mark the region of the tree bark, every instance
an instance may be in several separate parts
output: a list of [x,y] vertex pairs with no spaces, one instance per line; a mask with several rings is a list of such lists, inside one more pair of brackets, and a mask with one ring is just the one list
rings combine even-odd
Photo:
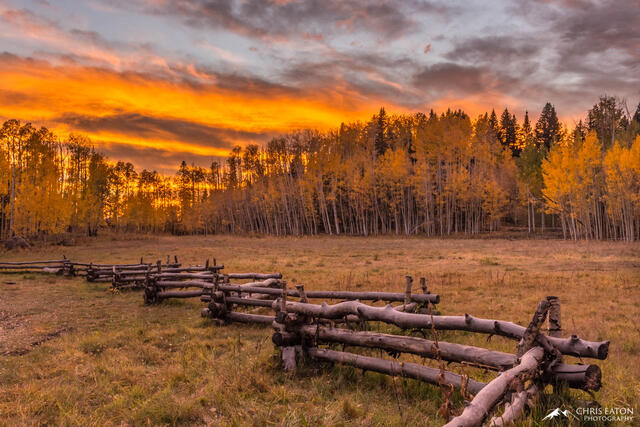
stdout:
[[530,399],[534,398],[538,393],[538,387],[534,384],[528,388],[513,394],[511,402],[505,404],[505,409],[502,415],[493,417],[489,423],[489,427],[497,427],[506,425],[510,425],[516,421],[519,417],[523,415]]
[[[417,379],[432,384],[439,384],[440,370],[409,362],[397,362],[365,356],[350,353],[312,347],[307,350],[308,355],[317,360],[322,360],[344,364],[367,370],[394,376]],[[460,389],[463,379],[460,375],[445,371],[444,377],[444,381],[455,388]],[[467,390],[474,394],[478,393],[486,384],[484,383],[469,379],[467,385]]]
[[534,376],[544,356],[544,350],[540,347],[534,347],[525,353],[520,360],[518,365],[504,372],[476,394],[471,403],[465,407],[462,414],[456,417],[446,424],[445,427],[467,427],[480,426],[484,420],[505,395],[511,385],[515,381],[522,381],[523,378]]
[[[414,354],[433,359],[437,357],[434,341],[420,338],[370,332],[364,332],[313,325],[301,325],[293,328],[293,332],[301,337],[328,343],[339,343],[354,346],[373,348],[379,348],[390,352]],[[450,362],[465,362],[496,370],[505,370],[515,365],[517,359],[515,355],[481,348],[453,343],[438,341],[440,356],[443,360]],[[292,340],[279,332],[275,332],[273,342],[287,342]]]
[[[432,317],[434,328],[440,330],[459,330],[497,335],[519,340],[523,337],[526,328],[510,322],[496,320],[476,318],[470,315],[460,316],[434,316],[419,314],[399,312],[389,305],[385,307],[373,307],[353,300],[332,305],[319,305],[288,302],[286,308],[287,312],[297,313],[315,317],[329,318],[336,319],[351,314],[359,316],[362,320],[387,322],[404,329],[432,329]],[[568,338],[558,338],[550,337],[540,334],[563,354],[602,359],[606,359],[608,353],[609,341],[599,342],[584,341],[575,336]]]

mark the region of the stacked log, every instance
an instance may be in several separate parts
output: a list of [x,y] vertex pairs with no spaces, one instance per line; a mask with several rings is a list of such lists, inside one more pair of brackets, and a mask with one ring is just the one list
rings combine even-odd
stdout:
[[16,274],[33,273],[64,274],[73,274],[73,264],[68,259],[64,258],[59,260],[26,261],[18,262],[0,262],[0,273],[5,274],[15,273]]
[[116,279],[120,278],[125,282],[129,277],[129,281],[134,281],[134,278],[143,278],[150,272],[157,271],[158,268],[180,268],[181,264],[177,260],[177,256],[174,256],[174,262],[170,262],[168,257],[166,263],[157,262],[156,264],[144,263],[141,258],[140,263],[130,264],[92,264],[94,263],[84,264],[79,263],[75,266],[79,266],[76,270],[80,275],[85,275],[88,282],[112,282]]
[[[446,424],[451,427],[481,425],[486,422],[493,426],[510,425],[524,414],[535,397],[544,391],[547,384],[560,385],[588,391],[598,391],[602,384],[602,373],[598,365],[565,363],[564,357],[607,359],[610,341],[587,341],[576,336],[562,337],[560,303],[558,297],[550,296],[540,302],[527,327],[507,321],[474,317],[468,314],[456,316],[439,314],[435,309],[441,298],[429,292],[424,277],[420,281],[422,293],[412,293],[413,278],[406,276],[404,292],[337,291],[333,290],[309,291],[301,284],[290,290],[280,273],[222,273],[223,267],[217,263],[182,267],[175,256],[174,261],[130,264],[91,264],[73,263],[65,258],[61,260],[0,263],[0,272],[37,272],[86,274],[88,281],[111,281],[114,288],[144,287],[144,300],[149,304],[172,298],[199,298],[207,304],[200,315],[215,320],[219,326],[236,322],[271,325],[274,330],[272,341],[280,349],[284,370],[295,371],[298,357],[304,356],[312,360],[341,364],[389,375],[415,379],[440,386],[445,390],[459,389],[468,401],[463,411]],[[514,354],[437,339],[439,331],[462,331],[503,337],[515,341]],[[489,383],[475,380],[457,372],[445,370],[445,363],[476,367],[499,374]],[[439,369],[408,361],[388,360],[361,353],[367,349],[382,350],[397,357],[407,354],[438,361]],[[373,332],[368,330],[372,322],[379,322],[404,331],[431,332],[431,339],[394,333]],[[320,346],[342,346],[342,351]],[[347,348],[360,348],[360,352],[347,351]],[[384,301],[385,306],[372,304]]]
[[[269,287],[264,282],[270,283],[282,278],[281,273],[234,273],[224,274],[219,271],[224,267],[215,265],[214,259],[214,265],[210,266],[208,260],[203,269],[180,269],[172,268],[162,269],[156,274],[151,275],[146,284],[144,299],[147,304],[157,303],[163,300],[171,298],[199,298],[206,303],[214,300],[214,294],[221,292],[232,292],[224,286],[235,286],[243,288],[257,286]],[[252,282],[244,284],[231,284],[231,280],[245,280],[247,279],[262,279],[262,282]]]
[[[332,305],[286,300],[291,296],[300,296],[300,292],[283,289],[280,297],[271,304],[275,312],[273,342],[281,350],[284,370],[296,370],[296,355],[303,354],[313,360],[333,362],[391,375],[417,379],[433,384],[464,390],[464,394],[471,393],[471,398],[461,415],[452,419],[448,426],[469,426],[480,425],[488,420],[493,425],[509,424],[524,414],[531,399],[541,392],[546,384],[563,384],[571,388],[596,392],[601,386],[601,370],[597,365],[563,363],[563,355],[585,358],[605,359],[608,354],[609,341],[595,342],[583,340],[575,336],[564,338],[558,336],[559,322],[559,301],[555,296],[540,303],[528,327],[500,320],[476,318],[467,314],[463,316],[445,316],[402,311],[390,304],[384,307],[373,306],[357,300],[341,302]],[[438,340],[437,332],[442,330],[463,331],[501,336],[517,341],[515,354]],[[429,330],[437,336],[435,340],[417,337],[367,331],[335,326],[341,319],[350,319],[352,324],[365,325],[369,322],[382,322],[404,330]],[[397,357],[401,354],[411,354],[440,361],[440,370],[408,362],[393,361],[345,351],[345,347],[383,350]],[[442,362],[472,366],[500,373],[495,380],[485,384],[445,370]],[[548,320],[553,336],[545,335],[542,328],[552,310],[555,314]],[[325,345],[342,345],[343,351],[319,347]],[[505,409],[501,415],[489,419],[504,403]],[[403,301],[405,305],[411,301],[408,297]],[[313,293],[306,291],[306,297]]]

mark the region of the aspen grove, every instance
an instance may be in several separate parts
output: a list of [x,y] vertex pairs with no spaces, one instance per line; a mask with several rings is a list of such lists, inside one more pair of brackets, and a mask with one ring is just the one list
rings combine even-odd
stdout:
[[141,232],[200,233],[253,233],[279,235],[347,234],[364,236],[386,234],[439,236],[493,232],[506,224],[526,227],[530,233],[557,226],[568,239],[611,239],[631,241],[640,239],[640,105],[632,117],[617,98],[603,97],[571,131],[559,121],[553,106],[547,103],[534,126],[526,113],[521,124],[506,108],[501,115],[485,113],[472,120],[463,110],[395,115],[382,109],[367,122],[345,123],[328,132],[301,130],[274,138],[262,147],[253,144],[234,148],[227,158],[206,168],[182,162],[175,176],[165,176],[149,170],[136,171],[132,164],[111,161],[95,151],[89,138],[74,133],[62,139],[49,130],[8,119],[0,130],[0,239],[18,235],[43,239],[61,232],[84,232],[93,236],[102,228]]

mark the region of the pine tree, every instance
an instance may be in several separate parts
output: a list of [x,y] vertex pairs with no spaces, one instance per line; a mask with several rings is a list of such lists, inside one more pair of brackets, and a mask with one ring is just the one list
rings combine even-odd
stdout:
[[525,111],[525,115],[522,127],[522,134],[525,140],[526,139],[532,135],[532,130],[529,117],[528,115],[528,111]]
[[536,124],[535,131],[535,137],[536,145],[540,148],[544,147],[544,149],[548,152],[552,146],[554,144],[560,140],[561,136],[561,127],[555,109],[551,103],[546,103]]
[[500,141],[499,123],[498,122],[497,116],[494,109],[492,109],[492,111],[489,117],[488,125],[489,127],[493,132],[495,138],[499,141]]
[[500,119],[499,140],[502,145],[506,148],[510,146],[509,141],[512,131],[514,130],[511,121],[511,115],[506,107],[502,114]]
[[632,120],[639,124],[640,124],[640,102],[639,102],[634,115],[633,116]]
[[622,107],[615,97],[602,96],[597,103],[588,112],[588,120],[587,125],[589,131],[595,131],[604,150],[607,148],[612,147],[618,135],[626,129],[629,123],[626,115]]
[[378,115],[374,116],[375,124],[375,128],[374,145],[377,157],[382,157],[389,147],[388,143],[387,132],[388,121],[386,113],[384,107],[381,107]]

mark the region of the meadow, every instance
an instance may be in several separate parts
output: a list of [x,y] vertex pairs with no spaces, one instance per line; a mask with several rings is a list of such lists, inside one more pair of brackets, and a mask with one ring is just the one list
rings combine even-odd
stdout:
[[[303,363],[295,374],[285,374],[281,370],[269,327],[236,324],[220,327],[200,316],[200,300],[168,301],[156,306],[144,306],[141,292],[112,292],[105,283],[87,283],[83,278],[24,274],[0,276],[0,424],[111,425],[441,425],[444,421],[437,413],[443,397],[437,387],[348,368]],[[106,235],[68,247],[52,247],[0,253],[1,261],[56,258],[64,254],[72,260],[117,262],[154,261],[176,253],[183,264],[202,263],[213,256],[230,272],[281,272],[290,285],[303,282],[307,290],[322,289],[403,291],[405,274],[426,278],[430,291],[441,295],[441,314],[464,314],[509,320],[526,326],[539,301],[548,295],[557,295],[562,303],[564,336],[574,333],[591,340],[612,340],[607,361],[595,361],[603,370],[603,389],[591,395],[579,391],[563,392],[568,405],[575,399],[594,399],[604,405],[627,406],[640,410],[640,326],[640,243],[546,240],[325,237],[281,238],[217,236],[152,236],[126,237]],[[487,345],[486,337],[456,332],[455,341],[514,352],[516,343],[494,336]],[[524,425],[542,425],[537,413]],[[414,358],[427,365],[436,366],[434,361]]]

